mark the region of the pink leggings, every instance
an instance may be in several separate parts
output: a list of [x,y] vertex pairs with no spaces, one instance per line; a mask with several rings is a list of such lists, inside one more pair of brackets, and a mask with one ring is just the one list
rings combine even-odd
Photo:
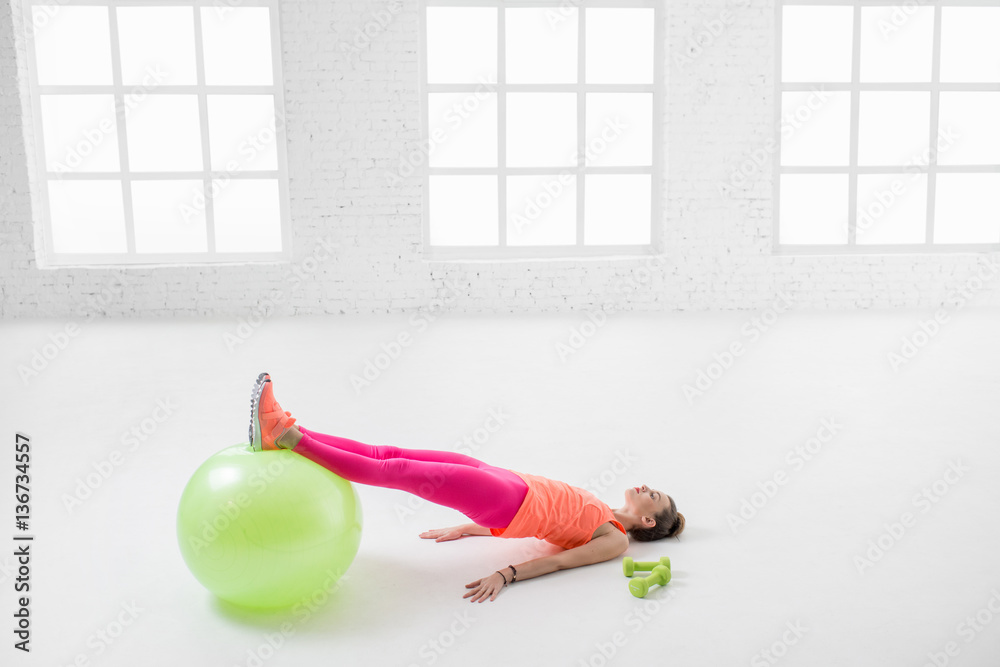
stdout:
[[350,481],[369,485],[403,490],[435,503],[458,510],[478,525],[488,528],[505,528],[517,513],[527,492],[527,486],[521,478],[511,471],[486,464],[472,457],[460,453],[434,450],[407,449],[391,446],[372,446],[348,439],[315,432],[297,425],[302,437],[293,450]]

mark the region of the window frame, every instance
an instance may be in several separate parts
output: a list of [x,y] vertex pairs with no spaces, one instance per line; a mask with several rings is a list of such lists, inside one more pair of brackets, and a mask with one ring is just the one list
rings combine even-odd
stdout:
[[[926,164],[897,167],[867,167],[858,165],[859,104],[861,91],[910,91],[930,93],[930,116],[928,146],[936,145],[939,133],[939,100],[941,92],[962,91],[1000,92],[1000,83],[944,83],[940,82],[942,7],[996,7],[996,0],[927,0],[920,5],[934,9],[931,82],[893,83],[864,83],[860,82],[861,11],[862,7],[905,5],[901,0],[778,0],[775,4],[775,91],[773,129],[777,148],[773,160],[773,208],[772,251],[774,255],[831,255],[988,253],[1000,250],[1000,237],[993,243],[933,243],[936,177],[940,173],[1000,173],[1000,165],[976,165],[960,166],[938,165],[933,150]],[[803,83],[782,81],[782,30],[783,8],[789,6],[835,6],[853,6],[852,80],[848,82]],[[851,92],[850,147],[848,165],[835,167],[781,166],[782,92],[826,90]],[[857,175],[898,173],[927,173],[927,214],[925,238],[922,243],[873,244],[857,245]],[[780,182],[782,174],[813,174],[846,174],[848,178],[848,238],[846,244],[780,244]]]
[[[21,0],[24,33],[27,42],[28,86],[32,116],[35,168],[31,171],[32,189],[37,189],[38,220],[42,225],[42,251],[36,253],[40,268],[182,265],[216,265],[276,262],[291,260],[291,239],[285,104],[281,57],[280,16],[277,0],[240,0],[238,7],[263,7],[269,10],[272,63],[272,85],[206,85],[205,72],[201,8],[220,8],[215,0],[157,0],[154,6],[191,7],[193,12],[196,80],[195,84],[158,86],[150,94],[195,94],[198,100],[203,169],[189,172],[128,172],[128,138],[125,129],[124,97],[139,86],[122,83],[121,54],[116,7],[150,7],[150,3],[139,0]],[[111,85],[39,85],[34,42],[33,8],[37,6],[108,6],[112,73]],[[41,94],[79,94],[114,95],[120,170],[113,172],[90,172],[64,173],[48,171],[41,116]],[[54,251],[51,216],[49,206],[48,182],[56,180],[101,180],[121,183],[127,251],[120,253],[71,253]],[[206,252],[137,253],[135,249],[135,228],[130,183],[135,180],[202,180],[205,191],[205,217],[207,248]],[[273,96],[275,107],[275,134],[277,170],[241,171],[213,170],[211,163],[207,95],[260,94]],[[268,179],[277,180],[282,250],[273,252],[219,252],[215,250],[214,216],[211,185],[214,179]]]
[[[429,92],[475,92],[483,83],[433,84],[427,83],[427,7],[496,7],[498,12],[497,35],[497,134],[497,167],[431,167],[426,161],[420,166],[422,248],[424,261],[456,261],[536,259],[609,258],[653,255],[661,252],[662,180],[665,168],[664,131],[662,120],[665,100],[662,3],[652,0],[442,0],[419,0],[418,80],[420,103],[420,130],[422,143],[429,140]],[[555,11],[566,6],[579,10],[577,54],[577,82],[570,84],[508,84],[505,80],[505,8],[550,8]],[[577,94],[577,166],[549,167],[507,167],[505,163],[506,125],[506,96],[507,92],[572,92]],[[653,82],[649,84],[585,84],[586,14],[584,10],[593,8],[651,9],[653,13]],[[576,176],[576,218],[577,242],[573,245],[515,246],[507,245],[506,196],[506,176],[511,175],[557,175],[566,173]],[[652,150],[650,165],[637,167],[598,167],[585,165],[585,132],[586,92],[642,92],[651,94]],[[498,245],[430,245],[430,175],[489,175],[498,177]],[[646,244],[583,245],[583,211],[586,174],[650,174],[650,242]]]

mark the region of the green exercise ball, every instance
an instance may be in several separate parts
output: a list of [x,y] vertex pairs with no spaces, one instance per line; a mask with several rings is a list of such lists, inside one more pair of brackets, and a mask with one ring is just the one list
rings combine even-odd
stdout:
[[181,494],[177,518],[177,535],[182,557],[195,578],[218,597],[244,607],[268,609],[326,599],[354,559],[361,539],[362,516],[359,498],[351,483],[302,455],[287,450],[253,451],[248,444],[231,446],[209,457],[194,473]]

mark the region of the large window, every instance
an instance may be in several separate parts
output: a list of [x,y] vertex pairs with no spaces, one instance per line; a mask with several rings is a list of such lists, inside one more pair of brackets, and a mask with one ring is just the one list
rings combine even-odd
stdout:
[[195,263],[279,259],[288,257],[287,179],[276,2],[272,0],[242,1],[233,6],[213,2],[169,0],[153,4],[91,0],[53,4],[24,0],[35,138],[46,261],[52,265],[145,264],[167,262]]
[[778,4],[779,50],[777,78],[779,150],[776,154],[776,211],[775,242],[779,250],[811,249],[848,252],[990,250],[1000,248],[1000,9],[995,2],[929,0],[925,3],[784,0]]
[[424,168],[424,238],[428,257],[501,257],[566,256],[650,251],[652,223],[658,218],[658,175],[662,152],[659,117],[660,57],[657,4],[652,2],[530,2],[423,0],[421,7],[421,47],[420,62],[423,151],[403,159],[400,172]]

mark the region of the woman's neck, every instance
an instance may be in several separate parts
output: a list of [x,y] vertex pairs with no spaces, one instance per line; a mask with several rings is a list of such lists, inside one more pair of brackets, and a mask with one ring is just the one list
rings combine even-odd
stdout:
[[621,509],[612,509],[613,517],[624,527],[626,531],[631,530],[638,525],[637,518],[632,514]]

